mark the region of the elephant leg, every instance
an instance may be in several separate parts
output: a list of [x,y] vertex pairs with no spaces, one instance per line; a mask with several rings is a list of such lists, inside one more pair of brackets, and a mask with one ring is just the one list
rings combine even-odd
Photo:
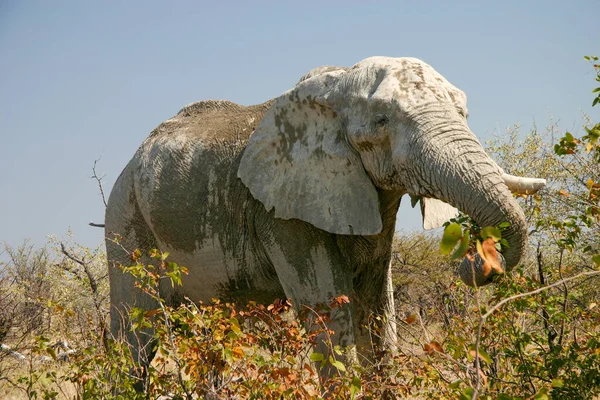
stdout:
[[398,338],[394,297],[391,262],[386,259],[375,263],[366,271],[356,274],[354,280],[356,293],[355,336],[358,348],[362,355],[369,358],[373,361],[380,359],[382,355],[394,355],[397,351]]
[[[261,242],[265,244],[265,250],[276,271],[286,296],[291,299],[299,315],[307,312],[314,315],[314,306],[319,303],[329,303],[333,297],[344,295],[350,296],[352,292],[352,271],[343,261],[332,235],[316,229],[309,224],[296,220],[275,220],[271,229],[266,229],[259,233],[262,237]],[[331,312],[332,318],[327,324],[327,328],[336,332],[330,337],[326,334],[319,338],[315,351],[328,355],[331,347],[336,345],[345,346],[354,345],[353,308],[351,304],[343,304]]]
[[375,263],[363,273],[359,273],[354,279],[356,294],[355,311],[355,337],[358,350],[367,357],[374,357],[373,351],[381,350],[394,353],[396,348],[397,340],[397,330],[395,316],[391,264],[385,260]]
[[[131,252],[137,249],[141,251],[142,255],[139,263],[145,265],[153,264],[148,254],[149,250],[157,247],[155,238],[146,223],[138,207],[134,196],[112,196],[108,203],[112,206],[107,209],[106,226],[106,244],[111,303],[110,312],[111,332],[115,340],[119,341],[124,340],[130,346],[133,359],[141,368],[140,378],[142,387],[145,380],[145,373],[154,355],[154,330],[150,328],[132,331],[129,311],[134,307],[145,310],[153,310],[159,307],[158,302],[135,286],[135,279],[131,274],[122,272],[122,267],[132,265]],[[122,198],[129,199],[125,202],[117,201]],[[120,238],[116,242],[115,237]]]
[[[125,340],[131,347],[134,360],[141,365],[148,365],[153,356],[151,339],[154,331],[148,328],[138,331],[132,331],[129,313],[133,307],[149,310],[158,309],[158,303],[152,298],[135,287],[135,278],[131,275],[122,271],[121,266],[131,266],[132,262],[127,252],[117,244],[107,244],[107,254],[109,258],[109,272],[111,299],[110,317],[111,323],[111,332],[116,340]],[[147,256],[142,256],[140,263],[147,265],[150,261]]]

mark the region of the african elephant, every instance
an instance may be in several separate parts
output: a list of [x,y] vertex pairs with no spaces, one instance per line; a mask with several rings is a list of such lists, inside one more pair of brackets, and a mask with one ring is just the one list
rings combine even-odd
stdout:
[[[187,298],[206,301],[216,297],[241,302],[251,299],[266,303],[278,298],[290,298],[295,305],[328,301],[330,297],[345,294],[352,297],[333,327],[336,342],[345,345],[368,346],[370,338],[363,326],[372,313],[389,315],[393,311],[390,260],[397,211],[403,194],[422,199],[425,226],[439,226],[457,207],[483,226],[511,223],[504,236],[510,244],[504,255],[508,268],[517,264],[525,249],[527,234],[524,213],[509,191],[532,192],[544,185],[543,180],[508,176],[489,157],[467,125],[466,96],[426,63],[414,58],[370,57],[349,68],[321,67],[310,71],[291,89],[275,99],[259,105],[243,106],[227,101],[201,101],[184,107],[177,115],[161,124],[149,135],[119,177],[111,193],[106,212],[106,233],[115,232],[124,237],[118,246],[108,239],[107,250],[110,263],[130,263],[124,248],[147,250],[154,247],[170,253],[169,259],[189,268],[191,274],[183,278],[183,286],[168,293],[168,299]],[[155,307],[148,297],[133,289],[132,279],[110,266],[112,330],[116,335],[121,328],[122,306]],[[484,285],[492,277],[477,273],[476,285]]]

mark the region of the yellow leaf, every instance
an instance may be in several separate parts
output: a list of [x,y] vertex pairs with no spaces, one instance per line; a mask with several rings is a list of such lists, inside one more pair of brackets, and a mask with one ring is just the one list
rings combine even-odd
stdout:
[[242,357],[244,354],[243,349],[239,346],[237,346],[233,348],[232,351],[233,354],[239,357]]
[[586,152],[589,153],[590,153],[594,146],[591,142],[588,142],[586,145]]

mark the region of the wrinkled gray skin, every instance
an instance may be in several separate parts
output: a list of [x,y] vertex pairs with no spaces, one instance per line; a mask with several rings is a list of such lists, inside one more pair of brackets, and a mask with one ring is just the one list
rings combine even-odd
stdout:
[[[167,300],[175,302],[184,297],[207,302],[216,297],[243,303],[250,299],[268,303],[277,298],[291,298],[296,306],[326,301],[332,296],[347,294],[352,300],[333,324],[336,343],[369,348],[369,337],[363,327],[372,313],[390,315],[393,309],[390,264],[391,247],[400,199],[405,195],[442,200],[467,213],[483,227],[507,221],[512,225],[505,236],[510,246],[504,255],[508,268],[520,260],[526,243],[526,226],[523,212],[504,183],[498,166],[491,160],[467,125],[466,95],[422,61],[412,58],[373,57],[362,61],[350,68],[322,67],[311,71],[292,89],[264,104],[246,107],[225,101],[206,101],[190,104],[151,133],[122,173],[111,192],[106,215],[107,237],[113,232],[123,235],[122,247],[129,250],[158,248],[170,253],[169,259],[190,268],[181,288],[163,288]],[[157,307],[133,287],[132,280],[115,267],[113,263],[131,263],[124,249],[107,240],[110,276],[112,333],[121,333],[123,306]],[[477,276],[477,285],[487,284],[491,276]],[[394,335],[393,323],[385,329],[386,335]]]

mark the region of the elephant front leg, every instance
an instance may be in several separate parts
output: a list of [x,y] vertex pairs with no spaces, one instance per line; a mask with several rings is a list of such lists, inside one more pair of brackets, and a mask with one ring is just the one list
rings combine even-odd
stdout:
[[[292,220],[289,221],[280,221],[270,233],[264,233],[265,250],[276,271],[286,296],[291,299],[294,306],[300,315],[306,316],[304,322],[308,329],[321,329],[322,333],[318,336],[315,351],[324,354],[327,358],[333,347],[339,345],[343,347],[355,345],[354,309],[353,305],[341,302],[331,312],[331,320],[323,321],[318,318],[318,304],[330,304],[332,299],[344,295],[351,298],[352,292],[352,269],[344,263],[332,235],[322,232],[303,222]],[[329,335],[326,330],[333,330],[333,334]]]
[[371,358],[377,356],[372,352],[395,352],[397,341],[397,330],[395,316],[391,264],[387,258],[376,262],[357,273],[354,278],[355,298],[354,304],[355,310],[354,314],[355,338],[358,351],[364,356]]

